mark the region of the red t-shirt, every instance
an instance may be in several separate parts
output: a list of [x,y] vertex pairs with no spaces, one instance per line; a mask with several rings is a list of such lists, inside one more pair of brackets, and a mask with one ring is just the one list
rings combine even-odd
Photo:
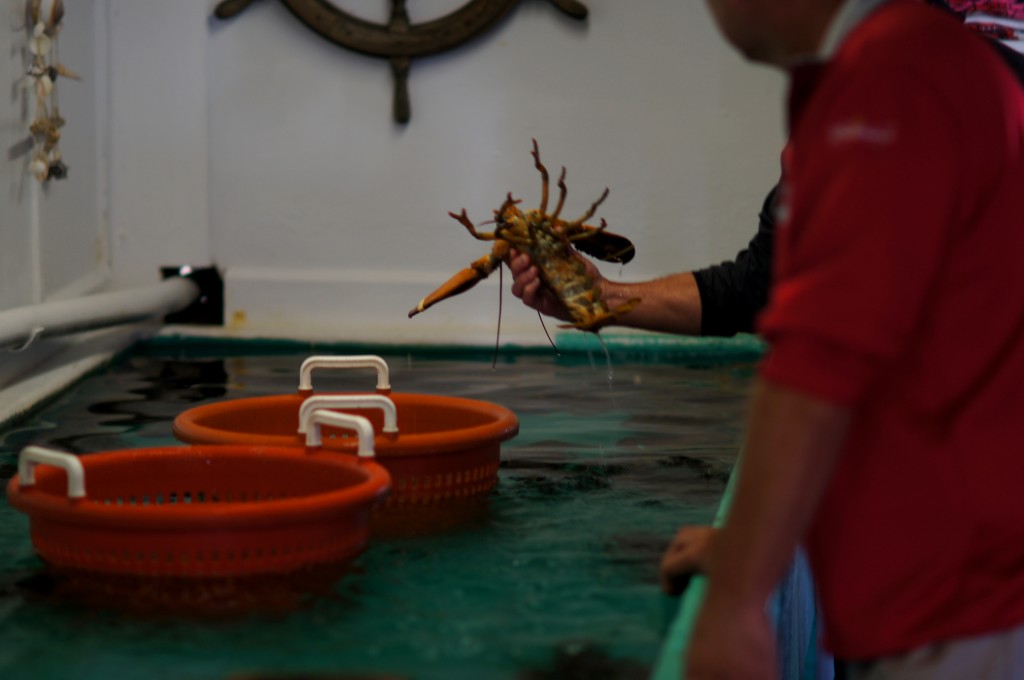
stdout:
[[824,613],[826,645],[840,657],[867,658],[897,652],[929,642],[1005,628],[1024,619],[1024,93],[990,46],[947,15],[914,2],[896,0],[880,7],[852,30],[828,64],[794,71],[791,83],[790,142],[786,149],[772,294],[759,326],[772,347],[760,370],[765,379],[853,409],[853,421],[835,473],[806,538]]

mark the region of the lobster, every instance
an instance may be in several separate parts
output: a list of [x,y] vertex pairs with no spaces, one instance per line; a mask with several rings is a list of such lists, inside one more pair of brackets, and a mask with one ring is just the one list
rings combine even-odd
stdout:
[[495,211],[495,229],[491,232],[479,232],[464,208],[460,214],[449,212],[450,216],[460,223],[477,239],[494,242],[491,252],[475,261],[424,298],[409,313],[410,318],[443,300],[467,291],[499,267],[513,248],[528,254],[537,268],[543,283],[553,291],[571,321],[560,328],[575,328],[596,333],[602,326],[631,310],[641,300],[634,298],[611,310],[603,300],[583,261],[572,253],[570,247],[604,261],[626,264],[634,257],[635,249],[629,239],[606,231],[606,220],[596,227],[585,224],[609,194],[608,187],[582,216],[573,221],[564,221],[559,217],[567,195],[564,166],[557,183],[560,195],[552,214],[546,213],[549,195],[549,173],[541,161],[537,143],[534,138],[532,153],[536,168],[542,176],[542,194],[539,209],[523,211],[516,207],[522,200],[514,199],[510,191],[501,207]]

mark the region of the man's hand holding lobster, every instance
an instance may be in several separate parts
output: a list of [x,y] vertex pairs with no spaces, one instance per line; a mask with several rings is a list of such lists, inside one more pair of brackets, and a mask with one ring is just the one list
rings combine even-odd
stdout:
[[[529,255],[513,248],[509,253],[506,263],[513,276],[512,293],[528,306],[544,315],[565,321],[572,321],[567,311],[556,295],[544,282],[537,267],[533,262]],[[592,279],[593,287],[604,297],[606,280],[591,261],[570,250],[570,256],[582,263],[587,273]]]

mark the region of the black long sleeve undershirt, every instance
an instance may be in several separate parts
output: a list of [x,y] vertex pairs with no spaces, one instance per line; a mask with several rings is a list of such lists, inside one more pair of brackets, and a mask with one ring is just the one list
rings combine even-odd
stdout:
[[779,186],[775,186],[765,198],[759,217],[758,229],[747,248],[741,251],[733,261],[729,261],[694,272],[702,304],[701,334],[707,336],[731,336],[741,332],[753,332],[755,318],[767,302],[771,274],[773,233],[775,228],[774,206]]

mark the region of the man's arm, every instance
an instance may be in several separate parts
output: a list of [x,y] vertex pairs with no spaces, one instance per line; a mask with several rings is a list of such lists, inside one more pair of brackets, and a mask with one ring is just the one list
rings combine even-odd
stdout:
[[687,678],[718,677],[715,672],[751,673],[750,677],[775,677],[771,631],[764,611],[767,598],[778,581],[806,529],[832,475],[850,420],[850,410],[761,378],[755,385],[746,444],[729,517],[712,542],[707,595],[690,641]]
[[695,271],[694,276],[702,304],[700,332],[706,336],[730,336],[743,332],[753,332],[757,316],[767,303],[771,276],[773,244],[775,225],[775,203],[778,190],[776,185],[766,197],[760,210],[758,230],[746,249],[740,252],[734,260]]
[[[573,256],[581,258],[610,310],[637,297],[641,301],[629,313],[616,318],[615,325],[661,332],[692,335],[700,333],[701,303],[698,287],[691,273],[680,273],[645,282],[629,283],[614,282],[603,278],[594,265],[577,254]],[[546,315],[565,320],[569,320],[553,294],[543,283],[529,256],[514,251],[508,265],[514,277],[512,292],[528,306]]]
[[[707,335],[726,336],[753,330],[755,317],[766,304],[770,277],[776,188],[765,199],[760,215],[758,231],[747,248],[739,253],[736,259],[696,271],[675,274],[644,282],[621,283],[605,279],[593,264],[584,259],[588,271],[607,306],[612,309],[638,297],[641,302],[628,313],[616,319],[615,325],[651,331],[687,335]],[[515,254],[508,263],[514,278],[512,292],[528,306],[550,316],[568,320],[551,292],[543,285],[538,273],[527,255]]]

